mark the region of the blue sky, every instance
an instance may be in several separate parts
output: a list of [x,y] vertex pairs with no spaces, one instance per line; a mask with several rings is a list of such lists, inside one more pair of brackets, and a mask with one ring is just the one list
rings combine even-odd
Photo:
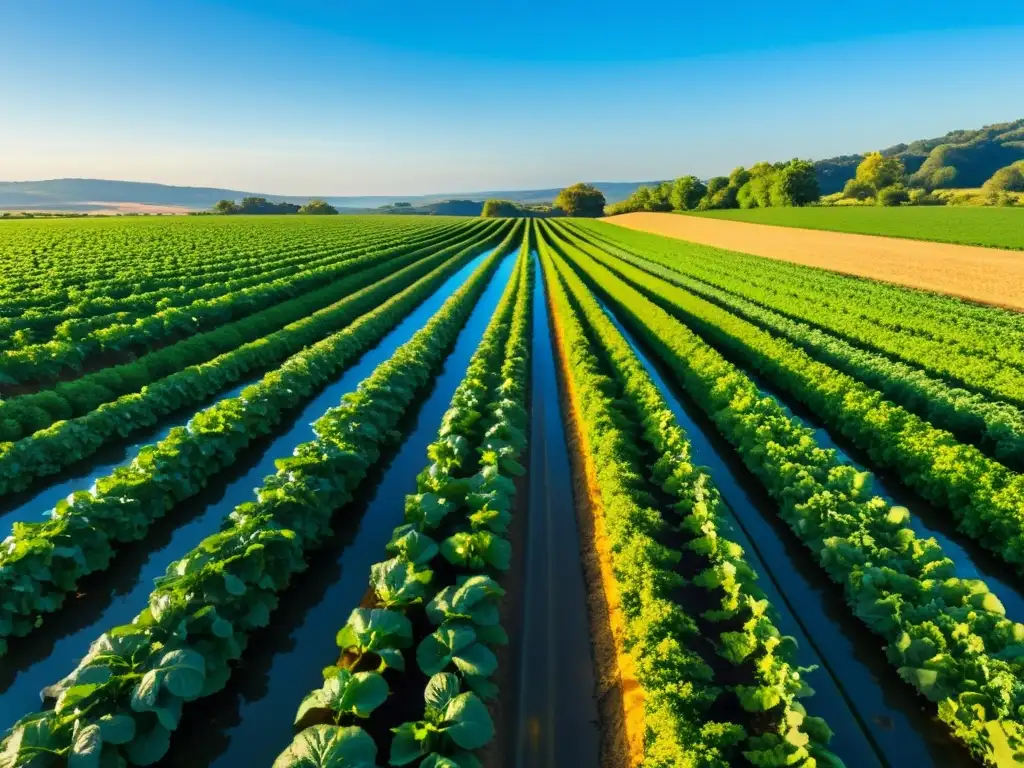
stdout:
[[783,5],[752,0],[699,5],[608,2],[378,2],[292,3],[251,0],[136,2],[36,0],[4,6],[0,34],[0,180],[82,176],[224,187],[281,194],[406,194],[558,186],[577,180],[643,180],[692,173],[705,177],[762,159],[813,158],[858,151],[1024,116],[1024,4],[1017,2],[790,2]]

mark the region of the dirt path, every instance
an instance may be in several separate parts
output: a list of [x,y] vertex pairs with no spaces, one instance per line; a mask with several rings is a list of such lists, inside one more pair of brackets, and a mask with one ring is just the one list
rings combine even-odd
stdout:
[[953,295],[988,304],[1024,310],[1024,252],[864,235],[783,227],[664,213],[641,212],[609,217],[604,221],[627,228],[655,233],[687,241],[766,257]]

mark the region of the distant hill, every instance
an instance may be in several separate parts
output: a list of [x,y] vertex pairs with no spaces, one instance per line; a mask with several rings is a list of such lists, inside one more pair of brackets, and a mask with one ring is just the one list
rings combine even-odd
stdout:
[[[267,193],[205,187],[187,187],[150,183],[89,179],[57,179],[40,181],[0,182],[0,210],[163,212],[180,212],[184,210],[208,210],[219,200],[258,196],[274,201],[304,205],[312,196],[284,196]],[[957,130],[936,138],[919,140],[886,148],[882,154],[900,156],[911,175],[911,182],[920,185],[963,188],[979,187],[999,169],[1024,158],[1024,118],[1013,122],[996,124],[975,130]],[[400,211],[390,207],[397,203],[407,203],[419,213],[478,215],[485,199],[502,199],[524,204],[550,203],[559,192],[558,188],[527,190],[498,190],[406,196],[320,196],[346,214],[386,208],[385,212],[409,212],[404,205]],[[864,155],[851,154],[816,161],[815,167],[822,195],[840,191]],[[624,200],[639,187],[658,185],[658,181],[593,182],[604,194],[609,205]]]
[[[910,175],[912,184],[953,188],[978,188],[999,169],[1024,158],[1024,118],[1012,122],[989,125],[977,130],[956,130],[937,138],[917,140],[909,144],[898,144],[880,151],[885,155],[900,157]],[[822,195],[841,191],[846,181],[854,177],[856,167],[863,158],[859,153],[830,158],[814,162]],[[934,180],[945,179],[937,184],[926,184],[930,180]],[[954,168],[955,173],[943,169]]]
[[[276,202],[304,204],[313,196],[284,196],[268,193],[204,187],[185,187],[150,183],[89,179],[58,179],[40,181],[0,182],[0,210],[91,211],[109,210],[118,206],[141,205],[171,209],[208,210],[220,199],[238,200],[247,196],[260,196]],[[409,196],[320,196],[335,207],[363,211],[406,201],[415,207],[434,206],[424,213],[452,213],[457,207],[449,203],[475,203],[475,212],[463,215],[478,215],[485,199],[496,198],[529,204],[551,202],[558,193],[558,188],[534,190],[506,190]],[[596,182],[610,204],[627,198],[639,186],[658,182]]]

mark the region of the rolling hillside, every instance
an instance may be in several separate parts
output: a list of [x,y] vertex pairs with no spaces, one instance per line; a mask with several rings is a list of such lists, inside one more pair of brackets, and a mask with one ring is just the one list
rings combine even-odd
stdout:
[[[220,199],[240,199],[247,196],[261,196],[275,201],[304,204],[313,196],[283,196],[267,193],[205,187],[186,187],[160,184],[96,179],[57,179],[37,181],[0,182],[0,210],[97,211],[109,209],[114,204],[138,204],[199,210],[209,209]],[[452,193],[412,196],[323,196],[325,200],[336,207],[349,209],[370,210],[400,202],[407,202],[418,208],[454,200],[472,201],[479,204],[490,197],[531,204],[552,201],[558,192],[558,188],[531,190],[497,190],[466,193]],[[627,198],[638,186],[655,182],[594,182],[611,203]]]

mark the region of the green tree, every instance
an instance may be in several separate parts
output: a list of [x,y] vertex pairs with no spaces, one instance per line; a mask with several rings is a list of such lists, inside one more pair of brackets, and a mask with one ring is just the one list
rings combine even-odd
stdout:
[[794,159],[776,173],[770,191],[770,198],[772,206],[803,206],[817,201],[820,196],[819,186],[814,166],[810,161]]
[[554,202],[554,206],[564,212],[566,216],[577,217],[599,217],[603,215],[606,202],[603,194],[594,186],[581,182],[561,190]]
[[213,206],[213,212],[217,214],[226,215],[233,214],[238,212],[238,207],[234,201],[225,199],[222,199]]
[[673,210],[695,210],[703,197],[708,193],[708,189],[697,177],[690,175],[678,178],[673,182],[670,195],[670,202]]
[[902,184],[895,184],[880,189],[877,194],[877,204],[881,206],[897,206],[910,201],[909,193],[906,187]]
[[721,190],[725,189],[729,184],[729,177],[719,176],[710,178],[708,182],[706,195],[713,195]]
[[671,196],[672,186],[671,182],[662,182],[658,186],[650,188],[650,201],[646,210],[657,212],[667,212],[672,210]]
[[848,199],[865,200],[874,196],[876,190],[868,183],[853,178],[848,180],[845,185],[843,191],[843,196]]
[[999,169],[983,184],[983,189],[988,192],[1019,192],[1024,191],[1024,160]]
[[873,152],[866,155],[857,168],[855,178],[858,181],[868,185],[876,192],[900,183],[904,180],[905,170],[903,163],[898,157],[893,156],[887,157],[878,152]]
[[728,186],[732,187],[738,190],[740,188],[750,180],[751,172],[740,166],[733,169],[728,178]]
[[739,207],[744,208],[771,207],[772,203],[771,198],[771,189],[779,168],[769,162],[759,162],[752,166],[746,174],[747,181],[741,185],[737,193],[737,200]]
[[338,210],[322,199],[311,199],[307,204],[299,208],[298,213],[312,215],[338,215]]

